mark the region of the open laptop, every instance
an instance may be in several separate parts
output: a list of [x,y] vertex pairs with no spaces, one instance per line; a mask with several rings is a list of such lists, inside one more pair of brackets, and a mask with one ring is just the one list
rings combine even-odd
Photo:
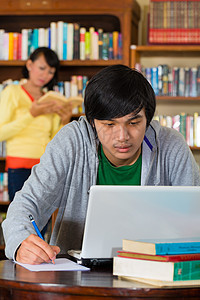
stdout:
[[89,265],[92,264],[99,264],[103,262],[110,262],[114,256],[116,256],[118,250],[122,249],[122,240],[125,239],[172,239],[176,238],[185,239],[195,239],[200,240],[200,187],[192,187],[152,186],[92,186],[90,190],[82,247],[82,251],[69,250],[68,254],[76,258],[78,263]]

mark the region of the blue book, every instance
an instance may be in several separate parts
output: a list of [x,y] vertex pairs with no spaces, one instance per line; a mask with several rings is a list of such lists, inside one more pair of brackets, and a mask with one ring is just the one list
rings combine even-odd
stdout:
[[109,33],[109,42],[108,55],[108,59],[113,59],[114,58],[113,55],[113,34],[111,33]]
[[38,30],[36,27],[34,30],[33,28],[32,39],[31,52],[32,52],[36,49],[38,48]]
[[200,237],[196,237],[198,238],[178,239],[169,239],[161,240],[163,239],[145,240],[123,240],[123,250],[133,252],[146,254],[157,255],[168,255],[183,254],[200,253]]
[[67,29],[68,31],[67,26],[68,24],[65,22],[64,21],[63,28],[63,60],[67,60]]
[[154,88],[155,95],[158,95],[159,94],[158,83],[158,69],[157,67],[153,67],[152,69],[151,67],[151,83],[153,90]]
[[51,48],[51,29],[49,26],[48,31],[48,48]]

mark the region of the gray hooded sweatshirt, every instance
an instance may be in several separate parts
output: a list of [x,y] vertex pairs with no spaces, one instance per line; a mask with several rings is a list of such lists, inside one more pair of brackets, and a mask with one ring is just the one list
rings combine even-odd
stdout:
[[[81,249],[82,239],[90,187],[96,183],[98,168],[98,147],[99,141],[95,136],[92,128],[85,118],[81,117],[78,121],[74,121],[63,127],[57,134],[52,141],[48,144],[39,164],[33,167],[32,172],[29,178],[25,183],[21,191],[17,192],[14,200],[10,205],[7,213],[7,217],[2,225],[6,246],[5,253],[8,258],[14,258],[16,250],[23,240],[27,238],[31,233],[35,234],[34,229],[28,217],[32,213],[40,230],[43,228],[54,211],[59,208],[58,213],[50,242],[50,244],[59,246],[61,249],[61,253],[66,253],[70,249]],[[157,121],[152,121],[146,132],[142,147],[142,162],[141,185],[162,185],[191,186],[200,185],[199,169],[190,150],[181,134],[174,130],[165,127],[161,127]]]

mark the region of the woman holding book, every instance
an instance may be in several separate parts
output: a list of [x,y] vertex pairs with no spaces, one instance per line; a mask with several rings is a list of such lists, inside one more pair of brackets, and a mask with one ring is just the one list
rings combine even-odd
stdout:
[[6,141],[6,149],[7,153],[6,162],[6,170],[8,170],[8,190],[10,202],[12,201],[16,192],[21,189],[24,183],[31,173],[31,168],[40,161],[40,157],[44,153],[46,146],[62,125],[66,124],[70,121],[72,108],[70,104],[60,105],[56,101],[43,102],[38,102],[39,98],[44,95],[44,87],[47,90],[52,90],[57,81],[57,77],[59,65],[59,61],[56,53],[50,49],[45,47],[40,47],[31,54],[22,71],[23,75],[26,79],[24,84],[14,85],[9,85],[2,91],[0,105],[0,141]]

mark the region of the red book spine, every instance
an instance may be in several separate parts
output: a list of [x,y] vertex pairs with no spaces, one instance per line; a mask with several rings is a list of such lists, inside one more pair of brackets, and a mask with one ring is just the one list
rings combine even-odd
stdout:
[[118,251],[119,254],[116,256],[122,257],[134,259],[150,260],[155,261],[165,261],[172,262],[187,261],[196,260],[200,260],[200,253],[193,254],[189,254],[171,255],[150,255],[137,253],[124,251],[122,250],[123,251]]
[[17,59],[20,60],[21,60],[22,56],[22,35],[20,32],[18,35],[18,44]]

